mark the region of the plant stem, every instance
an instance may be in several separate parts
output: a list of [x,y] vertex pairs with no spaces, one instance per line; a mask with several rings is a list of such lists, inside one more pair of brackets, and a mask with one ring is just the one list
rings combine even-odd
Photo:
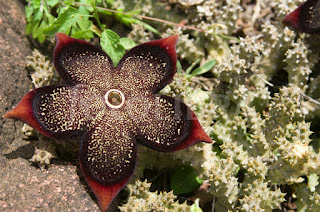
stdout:
[[[189,26],[182,24],[168,21],[157,18],[141,15],[134,14],[125,12],[118,11],[106,8],[98,7],[94,7],[95,11],[97,9],[103,10],[114,13],[122,14],[131,16],[135,17],[139,19],[143,19],[155,21],[165,23],[171,25],[173,25],[179,27],[190,29],[196,31],[202,32],[206,32],[205,30],[194,27]],[[88,6],[88,5],[77,2],[73,2],[73,4],[75,4],[79,6]],[[93,7],[92,4],[91,6]]]
[[[97,9],[98,8],[100,7],[96,7],[96,0],[95,0],[93,1],[92,2],[91,6],[93,7],[94,11],[94,16],[100,29],[102,30],[102,25],[100,21]],[[79,5],[86,6],[88,5],[83,5],[79,3]],[[75,1],[74,3],[76,3]]]

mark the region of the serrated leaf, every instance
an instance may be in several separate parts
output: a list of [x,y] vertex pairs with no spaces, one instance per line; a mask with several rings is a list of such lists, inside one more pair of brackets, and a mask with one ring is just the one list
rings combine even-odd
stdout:
[[103,31],[100,42],[102,49],[109,55],[113,62],[114,66],[118,66],[117,65],[119,61],[125,53],[125,48],[121,45],[120,41],[120,37],[113,31],[109,29]]
[[132,39],[124,37],[125,38],[120,38],[120,41],[121,45],[126,49],[124,50],[128,50],[134,47],[135,45],[136,47],[136,44]]
[[177,195],[178,194],[190,193],[191,192],[197,188],[202,184],[203,180],[199,179],[196,171],[190,166],[183,166],[175,171],[173,175],[171,176],[170,181],[171,188],[173,189],[173,193]]
[[26,18],[27,22],[26,33],[28,34],[32,34],[32,35],[34,39],[38,39],[41,43],[46,39],[44,35],[43,34],[43,29],[49,26],[55,19],[55,18],[51,13],[52,8],[54,8],[59,2],[59,0],[45,0],[47,1],[39,0],[32,0],[28,1],[28,5],[25,6]]
[[82,15],[83,15],[84,20],[85,19],[88,19],[90,16],[90,11],[88,10],[89,9],[83,6],[80,6],[78,9],[78,13]]
[[52,36],[56,33],[59,32],[65,33],[69,32],[71,27],[79,20],[80,16],[80,14],[77,9],[70,6],[67,6],[59,15],[57,19],[51,24],[43,30],[43,32],[45,35]]
[[87,40],[94,37],[93,28],[93,22],[88,18],[93,16],[89,14],[91,13],[85,8],[86,7],[80,6],[78,9],[78,14],[80,14],[79,20],[76,23],[72,28],[71,35],[72,37],[80,39],[85,39]]
[[84,39],[88,40],[93,37],[94,37],[94,32],[93,34],[92,30],[83,30],[85,31],[80,31],[72,32],[72,37],[79,39]]
[[77,22],[78,30],[78,31],[91,30],[93,26],[93,24],[91,20],[82,19],[82,17],[79,18],[82,20]]

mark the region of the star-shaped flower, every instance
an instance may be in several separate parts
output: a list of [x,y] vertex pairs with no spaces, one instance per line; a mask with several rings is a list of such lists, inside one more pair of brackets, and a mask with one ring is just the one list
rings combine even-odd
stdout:
[[132,175],[136,165],[137,149],[137,142],[158,151],[167,152],[180,150],[201,141],[212,143],[211,139],[202,129],[194,113],[183,103],[173,98],[158,94],[161,89],[171,81],[175,73],[177,59],[175,46],[178,36],[173,36],[139,45],[128,51],[120,61],[118,66],[114,67],[109,56],[99,48],[87,42],[69,37],[61,33],[56,33],[57,42],[54,54],[54,64],[56,69],[65,82],[66,86],[49,86],[35,89],[24,96],[15,108],[5,114],[4,117],[18,119],[28,124],[46,136],[55,139],[67,138],[75,135],[80,136],[80,162],[81,168],[89,185],[97,198],[101,210],[106,210],[113,199],[123,187]]

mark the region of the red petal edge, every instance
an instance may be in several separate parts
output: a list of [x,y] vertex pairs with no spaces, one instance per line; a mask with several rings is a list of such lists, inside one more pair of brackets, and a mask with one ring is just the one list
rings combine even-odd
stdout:
[[61,53],[66,46],[73,43],[79,42],[79,44],[85,41],[83,41],[70,37],[63,33],[56,33],[55,36],[56,41],[56,45],[54,50],[53,57],[54,65],[56,70],[59,74],[68,84],[72,84],[72,80],[70,78],[67,73],[64,73],[62,65],[59,62],[59,61],[61,57]]
[[18,104],[14,108],[3,115],[4,118],[10,118],[22,121],[35,129],[44,135],[48,137],[52,137],[51,136],[47,131],[42,128],[40,124],[35,117],[33,112],[32,105],[33,98],[36,94],[37,89],[35,89],[24,95]]
[[[169,80],[161,84],[166,85],[170,83],[173,79],[173,77],[176,71],[177,56],[176,51],[176,44],[178,40],[179,36],[177,35],[173,35],[162,39],[151,41],[140,45],[154,45],[159,46],[165,50],[169,56],[172,64],[173,64],[172,72]],[[161,87],[160,91],[162,89],[162,85]]]
[[178,35],[174,35],[166,38],[161,39],[152,41],[142,44],[140,45],[157,45],[165,49],[166,51],[169,55],[173,64],[176,64],[177,60],[176,48],[176,44],[178,40],[179,36]]
[[169,84],[173,79],[173,77],[176,71],[177,56],[176,51],[176,44],[178,40],[179,35],[174,35],[169,37],[155,41],[151,41],[150,43],[156,43],[162,47],[163,48],[165,48],[171,60],[172,64],[174,64],[173,71],[171,74],[171,78],[169,82],[166,83]]
[[128,176],[130,177],[124,179],[118,183],[113,185],[108,186],[102,185],[98,183],[88,175],[82,164],[80,159],[80,166],[83,173],[88,184],[94,193],[99,205],[100,210],[102,211],[106,211],[112,202],[113,200],[125,185],[130,178],[132,176]]
[[176,44],[178,40],[179,35],[172,35],[174,36],[169,36],[169,37],[158,40],[152,41],[147,44],[155,44],[160,46],[166,50],[170,57],[173,64],[176,64],[177,60],[176,48]]
[[320,1],[318,0],[308,0],[302,4],[295,10],[287,15],[283,20],[283,24],[287,25],[291,27],[296,30],[306,33],[311,34],[319,34],[320,32],[320,26],[319,15]]
[[63,33],[56,33],[55,36],[56,40],[56,44],[54,56],[54,62],[56,59],[56,54],[60,52],[64,48],[68,45],[74,43],[76,43],[88,45],[93,45],[86,41],[77,39],[70,37]]
[[55,36],[56,40],[56,44],[53,55],[53,59],[54,65],[56,70],[59,74],[66,82],[66,83],[71,85],[74,84],[73,80],[65,70],[63,66],[60,62],[59,60],[63,57],[63,53],[68,47],[69,46],[75,45],[79,47],[84,46],[92,48],[98,51],[103,54],[107,54],[99,48],[86,41],[70,37],[63,33],[56,33]]
[[211,143],[213,143],[212,139],[207,135],[201,126],[194,112],[189,109],[190,114],[191,112],[192,125],[189,136],[185,139],[187,140],[183,142],[172,151],[176,151],[184,149],[189,147],[190,146],[200,142]]
[[294,29],[301,30],[301,27],[299,23],[299,18],[301,7],[305,4],[301,4],[303,5],[300,5],[297,9],[285,16],[285,17],[282,22],[286,25],[292,27]]

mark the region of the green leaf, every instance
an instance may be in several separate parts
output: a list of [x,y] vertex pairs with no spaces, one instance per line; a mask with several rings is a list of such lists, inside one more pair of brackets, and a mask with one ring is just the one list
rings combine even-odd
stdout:
[[175,171],[173,175],[171,176],[170,181],[171,188],[173,189],[173,193],[177,195],[178,194],[190,193],[191,192],[197,188],[202,184],[203,180],[199,179],[197,175],[197,172],[190,166],[183,166]]
[[177,73],[181,73],[182,71],[182,66],[180,62],[181,61],[177,61],[176,65],[176,69]]
[[186,70],[186,74],[190,74],[194,67],[199,64],[200,60],[201,59],[198,59],[190,65]]
[[90,12],[86,7],[82,6],[81,5],[78,9],[78,13],[82,15],[84,18],[85,19],[89,19],[87,18],[91,17]]
[[25,9],[26,19],[28,22],[32,20],[32,15],[34,11],[34,8],[30,6],[26,6]]
[[216,64],[216,60],[215,59],[211,59],[213,60],[210,60],[205,63],[204,64],[193,71],[192,72],[190,75],[187,76],[190,77],[203,74],[211,70],[214,65]]
[[124,37],[125,38],[120,38],[120,41],[121,45],[126,49],[124,50],[128,50],[134,47],[135,45],[136,47],[136,44],[132,39]]
[[43,30],[47,25],[43,20],[40,25],[34,29],[32,33],[33,37],[33,38],[37,38],[40,43],[43,43],[45,40],[46,39],[44,35],[43,34]]
[[199,205],[199,199],[196,199],[194,204],[190,207],[191,211],[192,212],[203,212]]
[[34,32],[36,28],[40,25],[40,21],[39,20],[36,20],[29,22],[26,27],[26,34],[29,34]]
[[142,25],[143,23],[143,25],[146,30],[150,30],[149,31],[158,35],[161,35],[161,33],[156,29],[150,25],[146,23],[139,20],[138,20]]
[[81,16],[80,19],[77,23],[77,25],[72,28],[71,35],[72,37],[80,39],[84,39],[88,40],[94,37],[93,26],[93,24],[91,20],[84,19],[83,20]]
[[51,7],[52,7],[56,6],[59,2],[59,0],[45,0],[44,3],[45,4],[46,4]]
[[137,19],[130,15],[119,13],[115,13],[114,16],[119,22],[125,24],[127,26],[131,26],[131,24],[136,22]]
[[43,32],[45,35],[52,36],[56,33],[58,32],[62,32],[67,34],[70,30],[71,26],[72,27],[78,20],[79,22],[80,14],[77,9],[70,6],[68,6],[63,9],[63,10],[59,15],[57,19],[51,24],[43,30]]
[[78,31],[70,33],[72,34],[72,37],[79,39],[83,39],[88,40],[94,37],[94,32],[93,34],[92,30],[85,30],[81,31]]
[[120,37],[113,31],[109,29],[103,31],[100,42],[102,49],[109,55],[113,62],[114,66],[117,66],[120,60],[125,53],[125,49],[120,42]]

